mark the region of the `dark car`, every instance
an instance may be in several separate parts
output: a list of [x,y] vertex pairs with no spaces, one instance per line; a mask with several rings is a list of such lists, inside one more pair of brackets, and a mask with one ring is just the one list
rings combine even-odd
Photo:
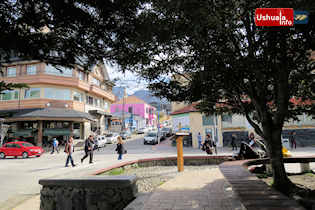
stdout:
[[165,127],[161,129],[161,135],[164,137],[168,137],[172,136],[172,129],[167,127]]
[[121,136],[123,140],[125,140],[129,138],[131,138],[131,133],[128,131],[124,131],[120,133],[120,137]]

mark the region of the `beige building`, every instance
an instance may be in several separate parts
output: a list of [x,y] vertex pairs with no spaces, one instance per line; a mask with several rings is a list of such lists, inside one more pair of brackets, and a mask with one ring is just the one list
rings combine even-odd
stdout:
[[5,123],[10,125],[10,136],[34,137],[34,143],[40,145],[54,136],[61,138],[66,136],[73,135],[77,138],[85,138],[91,133],[101,133],[106,131],[111,125],[110,105],[114,102],[115,97],[112,93],[113,84],[110,80],[106,69],[103,63],[98,64],[90,67],[89,71],[85,71],[79,66],[72,68],[55,67],[49,64],[34,60],[19,60],[3,65],[2,72],[4,73],[0,78],[0,80],[8,83],[26,83],[30,88],[25,88],[7,91],[0,95],[0,117],[5,118]]
[[[208,116],[198,111],[195,107],[197,103],[188,104],[173,102],[172,105],[172,121],[174,132],[180,127],[184,130],[189,131],[192,135],[192,145],[194,148],[198,148],[198,141],[197,136],[199,131],[204,141],[206,134],[210,133],[219,147],[224,146],[230,146],[230,140],[233,133],[237,134],[239,141],[247,139],[249,132],[254,132],[254,130],[247,121],[244,116],[235,114],[231,115],[216,115]],[[290,121],[285,123],[283,131],[283,137],[288,139],[288,135],[294,130],[297,134],[297,139],[300,146],[311,146],[315,145],[315,120],[310,116],[302,115],[298,117],[300,121]]]

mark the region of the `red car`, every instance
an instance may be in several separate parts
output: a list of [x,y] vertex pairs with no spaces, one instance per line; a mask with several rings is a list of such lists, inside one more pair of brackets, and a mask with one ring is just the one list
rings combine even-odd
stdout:
[[0,149],[0,159],[4,159],[7,156],[12,156],[16,157],[21,156],[24,158],[29,158],[27,157],[35,156],[40,157],[44,152],[44,151],[41,147],[35,146],[32,144],[27,142],[21,141],[18,141],[14,142],[9,142],[3,145]]

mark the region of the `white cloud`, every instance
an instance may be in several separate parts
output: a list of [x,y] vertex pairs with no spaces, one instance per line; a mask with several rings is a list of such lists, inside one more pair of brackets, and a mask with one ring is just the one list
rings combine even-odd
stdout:
[[129,71],[127,71],[124,73],[120,72],[117,67],[118,66],[113,66],[105,64],[109,74],[110,80],[118,79],[117,83],[116,81],[116,86],[125,86],[126,88],[127,94],[130,95],[134,93],[135,91],[140,90],[147,89],[147,83],[142,79],[141,79],[133,73]]

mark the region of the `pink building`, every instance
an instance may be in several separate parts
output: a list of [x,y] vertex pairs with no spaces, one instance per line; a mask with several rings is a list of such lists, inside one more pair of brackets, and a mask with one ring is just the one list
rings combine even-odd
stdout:
[[132,113],[141,117],[145,119],[145,125],[148,126],[155,126],[157,121],[156,118],[157,118],[155,114],[156,110],[156,108],[148,104],[144,101],[140,99],[135,96],[129,96],[124,99],[125,100],[125,104],[123,104],[123,99],[119,100],[119,101],[112,104],[110,110],[113,115],[113,113],[122,112],[124,109],[124,112]]

